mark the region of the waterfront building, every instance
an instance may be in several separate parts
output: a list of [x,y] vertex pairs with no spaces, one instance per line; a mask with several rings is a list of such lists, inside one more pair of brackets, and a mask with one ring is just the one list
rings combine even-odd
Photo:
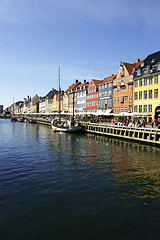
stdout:
[[24,98],[24,101],[22,107],[22,113],[28,113],[28,106],[29,102],[31,99],[28,94],[27,98]]
[[76,91],[78,90],[78,86],[82,83],[80,82],[76,79],[75,82],[76,83],[74,83],[70,86],[69,87],[66,91],[66,92],[68,95],[68,111],[69,113],[73,113],[73,101],[74,103],[74,111],[76,114],[77,108],[77,95]]
[[68,113],[69,107],[69,97],[67,92],[65,91],[63,96],[62,105],[62,112]]
[[117,114],[121,113],[122,112],[126,112],[131,113],[133,110],[133,72],[135,68],[139,66],[141,62],[140,61],[138,58],[135,63],[131,64],[131,63],[122,62],[120,65],[120,67],[115,79],[113,81],[113,112]]
[[86,112],[86,100],[87,90],[89,85],[88,81],[87,83],[85,79],[82,84],[78,85],[76,94],[77,96],[77,113],[82,113]]
[[23,103],[23,101],[19,101],[14,103],[11,105],[11,114],[16,114],[21,113],[21,106]]
[[0,114],[4,113],[3,112],[3,105],[0,105]]
[[64,91],[62,91],[61,94],[58,93],[54,95],[52,105],[52,112],[59,112],[59,96],[61,98],[60,101],[60,109],[62,112],[62,103]]
[[45,113],[45,96],[43,97],[41,97],[39,101],[39,112],[41,113]]
[[101,81],[100,80],[96,80],[92,79],[90,83],[89,83],[87,96],[86,97],[86,112],[89,112],[96,113],[98,109],[98,85],[99,85]]
[[45,113],[51,113],[52,111],[52,104],[53,98],[55,94],[58,94],[58,91],[56,89],[52,88],[52,89],[45,97]]
[[33,96],[30,102],[30,113],[37,113],[37,101],[38,101],[40,97],[36,94],[34,97]]
[[133,93],[134,91],[133,98],[134,112],[144,113],[144,114],[148,115],[148,119],[146,120],[150,121],[155,118],[158,119],[158,115],[160,114],[160,51],[157,52],[149,55],[148,55],[140,65],[135,69],[134,74],[134,84]]
[[113,81],[116,77],[116,75],[112,75],[108,77],[103,79],[98,86],[98,109],[101,110],[108,110],[113,108]]

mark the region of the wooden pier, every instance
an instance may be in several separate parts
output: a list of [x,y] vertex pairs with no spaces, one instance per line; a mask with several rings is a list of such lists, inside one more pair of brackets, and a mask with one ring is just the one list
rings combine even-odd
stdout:
[[[85,131],[89,133],[97,134],[106,136],[114,138],[120,138],[126,140],[131,140],[144,143],[160,145],[160,129],[151,128],[143,127],[137,127],[119,126],[108,123],[95,123],[83,122],[81,121],[80,123]],[[27,116],[31,122],[35,122],[37,123],[51,126],[51,120],[50,118],[46,118],[34,116],[28,116],[29,114]],[[21,116],[25,118],[27,117],[25,116]]]
[[88,123],[82,123],[83,127],[86,132],[103,135],[110,137],[112,137],[131,140],[141,142],[152,144],[156,144],[160,145],[160,130],[151,128],[147,128],[141,127],[142,128],[129,127],[113,125],[104,125]]

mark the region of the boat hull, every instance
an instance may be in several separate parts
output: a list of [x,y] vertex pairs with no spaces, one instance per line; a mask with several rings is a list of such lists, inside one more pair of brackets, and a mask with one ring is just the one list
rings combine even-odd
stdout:
[[82,131],[82,130],[81,126],[77,126],[65,127],[60,127],[52,125],[52,131],[55,132],[67,132],[65,133],[69,132],[67,133],[72,132],[77,132]]

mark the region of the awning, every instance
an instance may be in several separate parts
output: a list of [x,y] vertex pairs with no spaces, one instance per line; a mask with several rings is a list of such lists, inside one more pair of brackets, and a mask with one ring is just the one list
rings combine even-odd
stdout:
[[100,116],[105,115],[103,116],[107,116],[111,115],[112,109],[107,109],[109,110],[103,110],[105,111],[99,110],[97,111],[96,115]]

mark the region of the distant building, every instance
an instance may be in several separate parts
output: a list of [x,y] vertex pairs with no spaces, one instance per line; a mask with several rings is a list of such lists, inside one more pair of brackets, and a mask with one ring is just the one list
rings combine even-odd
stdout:
[[51,113],[52,111],[52,105],[53,99],[55,94],[58,94],[58,91],[56,89],[52,88],[52,89],[45,97],[45,113]]
[[3,112],[3,105],[0,105],[0,114],[4,113]]
[[80,82],[76,79],[75,82],[76,83],[74,83],[70,86],[69,87],[69,88],[64,92],[68,94],[68,111],[69,113],[73,113],[73,101],[74,103],[74,111],[76,114],[77,108],[77,94],[78,86],[82,83]]
[[77,90],[77,94],[76,92],[77,96],[77,113],[87,112],[86,111],[86,100],[87,90],[89,85],[88,81],[87,83],[85,79],[82,84],[78,85]]

